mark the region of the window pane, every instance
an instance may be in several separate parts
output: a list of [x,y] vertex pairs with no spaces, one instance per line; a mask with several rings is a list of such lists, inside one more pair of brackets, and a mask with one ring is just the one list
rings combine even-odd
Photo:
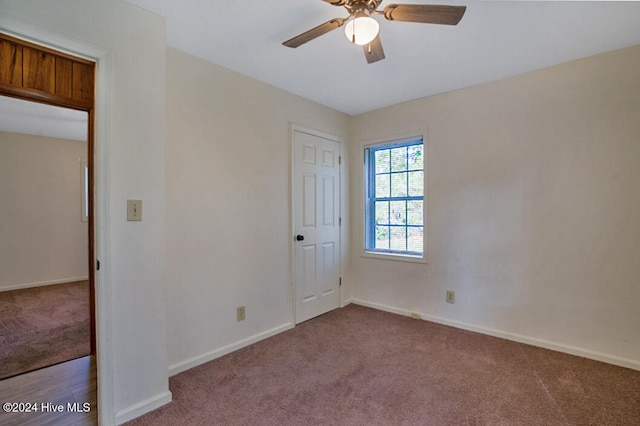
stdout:
[[423,145],[422,144],[418,145],[415,145],[408,147],[408,166],[409,170],[424,169],[423,156]]
[[397,224],[402,225],[406,224],[406,201],[391,201],[390,204],[390,224]]
[[375,152],[375,162],[376,166],[375,169],[376,173],[386,173],[390,172],[390,150],[380,150]]
[[406,227],[391,227],[390,249],[395,250],[401,250],[403,251],[407,249],[406,242],[407,244],[406,235]]
[[377,198],[385,198],[390,196],[390,174],[382,174],[380,175],[376,175],[375,180],[375,194]]
[[376,202],[376,224],[389,224],[389,201],[384,201],[382,202]]
[[395,148],[391,150],[391,171],[403,171],[407,169],[407,147],[401,147],[399,148]]
[[419,201],[407,201],[407,223],[410,225],[423,225],[423,201]]
[[391,197],[403,197],[407,196],[407,173],[396,173],[391,175]]
[[409,227],[407,231],[408,236],[407,243],[407,250],[414,252],[423,252],[423,227]]
[[88,164],[83,161],[82,164],[82,175],[83,187],[81,204],[82,208],[81,215],[81,221],[84,222],[88,221],[89,211],[89,193],[90,195],[89,186],[89,173]]
[[375,248],[380,249],[389,249],[389,226],[376,226],[376,231]]
[[409,172],[408,175],[409,196],[423,196],[424,186],[424,180],[422,171],[417,171],[413,172]]

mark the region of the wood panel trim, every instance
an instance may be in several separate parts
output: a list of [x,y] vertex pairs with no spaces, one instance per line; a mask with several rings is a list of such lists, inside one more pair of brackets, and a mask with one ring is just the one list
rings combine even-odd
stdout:
[[20,46],[13,43],[4,42],[0,38],[0,81],[5,81],[9,84],[22,87],[23,81],[23,73],[22,69],[23,63],[23,50]]
[[95,88],[95,63],[91,61],[11,37],[0,33],[0,87],[1,93],[10,96],[26,98],[33,101],[49,103],[54,102],[63,106],[87,111],[93,108]]
[[83,63],[89,65],[93,65],[96,63],[94,61],[84,58],[69,54],[64,52],[49,48],[45,46],[30,42],[17,38],[8,35],[0,32],[0,38],[10,42],[21,46],[25,46],[30,48],[43,51],[61,57],[77,62]]
[[12,86],[4,83],[0,83],[0,95],[2,95],[42,103],[79,110],[88,111],[93,108],[93,101],[83,100],[63,97],[40,91],[34,89]]

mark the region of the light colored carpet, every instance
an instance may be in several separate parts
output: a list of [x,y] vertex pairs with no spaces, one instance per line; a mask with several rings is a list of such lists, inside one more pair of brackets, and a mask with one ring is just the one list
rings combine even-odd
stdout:
[[492,337],[357,306],[351,305],[298,325],[293,329],[170,378],[173,402],[131,422],[129,426],[156,425],[622,425],[640,425],[640,372]]
[[88,355],[90,351],[89,296],[89,281],[77,282],[10,291],[0,292],[0,380],[12,376]]

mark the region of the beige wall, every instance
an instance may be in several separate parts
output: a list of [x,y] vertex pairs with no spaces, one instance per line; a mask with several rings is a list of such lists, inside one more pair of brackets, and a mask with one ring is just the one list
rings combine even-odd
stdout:
[[[293,237],[290,222],[290,122],[345,138],[347,133],[348,116],[255,80],[243,76],[169,47],[167,56],[166,187],[167,234],[168,331],[170,369],[175,373],[292,325],[292,303],[290,285],[290,245]],[[246,305],[246,321],[236,322],[236,306]]]
[[0,132],[0,212],[0,291],[88,278],[88,233],[87,222],[82,221],[82,195],[83,189],[82,164],[87,158],[87,143],[61,139],[4,132]]
[[[507,79],[394,106],[355,117],[351,124],[352,259],[354,297],[361,302],[402,313],[416,312],[439,321],[640,368],[640,352],[638,302],[640,298],[640,126],[640,45]],[[427,217],[428,265],[415,264],[362,258],[362,141],[427,127],[428,131],[428,212]],[[446,289],[456,291],[456,304],[445,304]]]

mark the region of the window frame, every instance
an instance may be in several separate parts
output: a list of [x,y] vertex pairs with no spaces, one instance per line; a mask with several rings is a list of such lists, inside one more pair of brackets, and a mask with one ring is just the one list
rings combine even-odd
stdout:
[[[362,242],[362,250],[361,254],[363,257],[419,263],[427,263],[427,181],[427,146],[425,134],[415,134],[411,136],[376,141],[362,144],[363,165],[363,212],[362,216],[363,222],[361,244]],[[414,252],[402,251],[390,249],[386,250],[368,248],[367,238],[371,238],[371,229],[375,229],[375,201],[375,197],[370,197],[370,192],[373,181],[370,175],[371,162],[374,152],[382,148],[389,149],[416,144],[422,142],[423,168],[422,222],[423,238],[423,249],[421,254]],[[407,194],[407,198],[412,198]]]
[[89,194],[89,175],[88,162],[83,160],[80,161],[81,167],[81,180],[82,184],[81,195],[81,222],[88,222]]

